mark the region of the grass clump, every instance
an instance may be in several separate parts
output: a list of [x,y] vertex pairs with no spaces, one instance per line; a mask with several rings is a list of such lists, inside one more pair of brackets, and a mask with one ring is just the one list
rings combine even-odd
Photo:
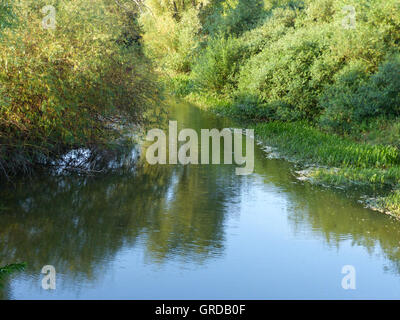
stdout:
[[387,196],[383,197],[379,197],[376,201],[376,207],[381,210],[391,214],[393,214],[398,217],[400,217],[400,189],[396,189],[398,190],[395,190]]
[[256,133],[274,146],[279,146],[289,156],[294,157],[298,157],[303,160],[322,165],[338,167],[377,168],[387,168],[400,164],[400,153],[398,149],[392,146],[376,145],[372,145],[364,143],[358,143],[346,138],[323,132],[315,128],[304,122],[287,123],[276,121],[256,125]]
[[396,167],[392,167],[388,169],[370,168],[320,168],[314,170],[310,176],[319,182],[330,185],[341,186],[351,185],[355,184],[374,187],[374,188],[391,187],[399,182],[400,178],[400,166]]

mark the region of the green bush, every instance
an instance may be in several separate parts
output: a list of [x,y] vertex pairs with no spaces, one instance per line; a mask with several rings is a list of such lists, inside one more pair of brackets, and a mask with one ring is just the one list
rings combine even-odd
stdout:
[[[166,45],[157,49],[160,56],[173,61],[166,67],[175,71],[174,75],[185,72],[188,78],[175,81],[179,94],[186,95],[199,89],[204,94],[233,101],[226,113],[242,118],[248,118],[258,121],[281,120],[285,121],[308,120],[339,133],[358,132],[369,126],[369,122],[379,119],[391,120],[399,116],[399,71],[397,54],[400,48],[400,2],[396,0],[362,0],[358,1],[334,0],[267,0],[262,3],[257,0],[219,0],[200,3],[197,7],[192,30],[187,18],[190,5],[186,1],[180,10],[179,19],[174,18],[169,10],[163,9],[161,19],[168,13],[170,18],[161,23],[164,28],[156,28],[159,35],[157,39],[155,31],[149,32],[154,36],[152,41],[162,43],[169,41],[174,45]],[[344,6],[354,6],[356,15],[354,28],[346,28],[344,24],[349,13],[344,10]],[[179,39],[179,27],[167,28],[167,24],[178,26],[182,21],[187,21],[187,32],[181,32],[191,45],[184,45],[185,41],[166,39]],[[164,37],[167,31],[172,34]]]
[[304,1],[304,7],[286,5],[272,9],[262,25],[244,34],[242,38],[252,56],[242,67],[239,74],[237,96],[257,96],[261,107],[255,107],[254,103],[245,107],[240,100],[237,108],[247,110],[248,116],[254,116],[259,111],[249,112],[250,107],[266,111],[270,118],[290,121],[303,119],[316,120],[323,114],[320,123],[339,132],[348,132],[367,118],[382,115],[389,116],[397,116],[397,111],[393,110],[398,104],[396,92],[398,88],[398,71],[396,59],[386,63],[387,67],[382,66],[378,73],[371,78],[371,82],[366,86],[362,86],[358,81],[375,73],[382,63],[386,55],[391,52],[398,52],[400,40],[399,36],[400,18],[394,12],[399,12],[400,6],[394,1],[361,1],[353,4],[357,12],[356,29],[346,29],[341,25],[346,14],[342,9],[347,4],[339,0]]
[[299,118],[311,118],[320,112],[317,108],[317,99],[322,87],[322,83],[312,81],[312,69],[313,65],[318,58],[322,56],[322,52],[327,49],[326,39],[329,37],[329,30],[322,28],[316,28],[312,30],[300,30],[289,33],[266,48],[260,53],[251,58],[244,66],[240,72],[238,83],[239,93],[247,93],[259,96],[262,102],[267,103],[271,103],[276,106],[282,106],[290,112],[290,108]]
[[1,35],[1,31],[5,28],[12,26],[13,23],[15,19],[15,15],[13,9],[12,3],[8,0],[0,0],[0,37]]
[[265,17],[258,27],[244,33],[240,38],[246,45],[247,49],[252,56],[260,52],[265,48],[285,35],[285,34],[294,29],[296,18],[300,11],[297,9],[292,9],[288,7],[282,8],[279,7],[270,11]]
[[56,9],[56,29],[45,29],[40,25],[44,16],[40,10],[50,2],[39,0],[21,0],[12,2],[17,22],[10,28],[3,30],[0,50],[0,170],[10,173],[14,169],[27,169],[38,163],[43,163],[56,158],[62,153],[71,148],[108,143],[111,137],[115,137],[118,132],[110,129],[112,124],[118,123],[122,120],[139,124],[146,121],[146,113],[158,97],[156,83],[151,71],[151,64],[143,55],[140,42],[140,30],[134,17],[136,13],[123,10],[114,1],[104,0],[64,2],[58,1],[53,2]]
[[143,24],[145,33],[144,38],[149,56],[156,60],[158,65],[165,71],[174,75],[176,74],[189,72],[196,52],[199,45],[198,33],[200,32],[201,27],[198,16],[198,10],[195,8],[191,8],[182,12],[179,20],[175,19],[168,11],[162,11],[159,16],[155,17],[151,12],[141,15],[141,23]]
[[204,27],[205,33],[214,36],[218,34],[224,34],[234,36],[239,36],[245,31],[253,29],[263,17],[265,15],[264,6],[264,0],[229,0],[227,1],[217,1],[212,7],[212,13],[205,18]]
[[207,46],[202,53],[194,65],[192,74],[195,81],[201,90],[205,90],[212,94],[226,94],[236,88],[237,76],[240,65],[246,54],[246,49],[238,39],[221,35],[209,40]]
[[[367,80],[368,74],[367,76],[365,63],[361,61],[356,61],[347,66],[335,76],[335,83],[327,88],[321,97],[319,103],[324,112],[320,118],[320,123],[323,127],[332,128],[334,131],[343,133],[349,131],[354,124],[352,121],[355,113],[353,106],[357,105],[357,103],[363,105],[364,97],[358,93],[361,87]],[[361,101],[356,100],[361,99]]]
[[182,74],[167,79],[167,85],[169,92],[179,97],[184,97],[191,93],[195,91],[195,86],[193,81],[188,75]]
[[396,55],[387,59],[382,65],[376,73],[371,76],[367,74],[365,63],[361,62],[354,63],[345,68],[338,75],[334,84],[328,87],[321,98],[320,103],[321,107],[325,110],[320,119],[321,125],[342,133],[349,132],[353,130],[359,124],[383,116],[390,118],[400,116],[400,55]]

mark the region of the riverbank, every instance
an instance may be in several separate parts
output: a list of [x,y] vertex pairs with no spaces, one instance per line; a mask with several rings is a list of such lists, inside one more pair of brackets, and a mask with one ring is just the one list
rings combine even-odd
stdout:
[[233,107],[231,101],[198,94],[190,94],[182,98],[214,113],[244,121],[246,125],[255,129],[255,133],[260,142],[268,146],[273,154],[289,161],[298,163],[305,169],[300,172],[300,178],[314,184],[342,188],[362,188],[369,195],[362,200],[365,205],[374,210],[400,218],[400,151],[395,146],[369,143],[356,141],[351,138],[325,132],[305,121],[290,122],[274,121],[269,122],[255,121],[250,122]]
[[306,179],[314,183],[344,188],[355,187],[363,187],[373,196],[364,201],[368,207],[400,218],[400,202],[398,181],[400,181],[400,160],[399,151],[396,147],[354,142],[349,139],[332,134],[325,133],[305,123],[298,122],[294,123],[271,122],[256,124],[255,129],[256,135],[272,146],[276,146],[282,154],[304,164],[309,169],[302,172]]

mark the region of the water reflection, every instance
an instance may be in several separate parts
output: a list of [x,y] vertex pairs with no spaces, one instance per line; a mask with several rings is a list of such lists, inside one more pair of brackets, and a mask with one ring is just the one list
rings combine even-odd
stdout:
[[[99,277],[108,261],[112,261],[117,252],[125,247],[134,247],[139,238],[144,243],[151,263],[160,263],[175,256],[202,263],[208,258],[219,256],[224,248],[224,220],[227,212],[226,203],[233,202],[239,186],[231,167],[215,168],[179,166],[150,166],[141,159],[135,170],[109,173],[98,177],[55,175],[29,181],[20,181],[15,188],[2,188],[1,198],[5,208],[1,213],[0,238],[0,265],[4,265],[10,261],[28,261],[27,272],[35,274],[46,264],[53,264],[59,272],[71,278],[70,282],[83,277],[90,280]],[[182,116],[190,117],[190,113]]]
[[[266,183],[273,183],[275,187],[279,187],[288,199],[289,206],[288,211],[288,222],[294,235],[312,238],[320,238],[329,246],[339,250],[341,243],[347,240],[351,240],[352,246],[363,246],[370,255],[384,255],[389,261],[391,266],[390,271],[400,275],[400,224],[398,220],[383,214],[365,208],[359,202],[361,192],[356,190],[340,190],[329,188],[324,188],[297,181],[295,177],[295,165],[279,160],[259,161],[255,172],[263,175]],[[263,152],[259,148],[256,158],[260,159]]]
[[[129,251],[131,255],[139,254],[133,249],[138,248],[144,251],[146,265],[162,265],[178,260],[181,264],[210,266],[219,261],[224,261],[234,240],[227,232],[228,219],[244,219],[255,207],[257,211],[268,209],[274,215],[282,214],[277,205],[264,200],[271,194],[278,194],[287,204],[285,221],[295,238],[319,239],[339,251],[342,242],[351,240],[354,246],[364,247],[370,254],[380,254],[392,264],[391,271],[400,274],[400,254],[399,250],[400,230],[399,223],[390,218],[365,209],[353,199],[357,196],[316,187],[297,181],[293,174],[294,166],[281,160],[267,160],[261,148],[256,148],[255,174],[244,177],[235,176],[235,166],[223,165],[209,165],[183,166],[179,165],[149,166],[142,160],[136,163],[134,170],[115,171],[99,176],[56,175],[18,181],[15,188],[3,187],[0,191],[0,198],[4,208],[0,212],[0,265],[22,261],[29,263],[23,277],[11,277],[0,289],[0,299],[13,298],[10,284],[37,276],[44,265],[54,265],[72,291],[81,289],[80,283],[87,282],[96,287],[113,264],[121,252]],[[177,119],[180,127],[203,128],[220,128],[232,126],[229,122],[214,117],[188,105],[178,105],[171,113],[171,118]],[[279,233],[278,226],[270,226],[262,238],[256,238],[268,246],[272,231]],[[255,264],[268,260],[273,262],[276,257],[255,255]],[[266,277],[265,273],[252,275],[256,278]],[[280,245],[278,237],[275,245]]]

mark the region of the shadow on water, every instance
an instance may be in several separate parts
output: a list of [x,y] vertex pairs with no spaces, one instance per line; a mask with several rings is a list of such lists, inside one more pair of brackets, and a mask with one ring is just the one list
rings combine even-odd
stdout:
[[[392,272],[400,273],[400,254],[399,250],[400,228],[398,223],[387,217],[363,208],[354,200],[355,196],[313,186],[296,180],[293,173],[294,166],[286,161],[266,159],[263,151],[256,146],[255,165],[255,175],[239,178],[235,174],[234,167],[225,165],[191,166],[174,165],[152,166],[145,163],[142,156],[135,169],[121,174],[115,172],[93,177],[73,175],[44,176],[27,181],[22,180],[17,183],[15,188],[1,188],[0,197],[4,207],[0,214],[0,266],[13,262],[26,261],[28,265],[25,272],[26,276],[39,274],[42,267],[49,264],[54,265],[57,271],[67,277],[71,286],[81,281],[97,283],[120,251],[137,247],[144,248],[146,264],[162,264],[175,260],[200,265],[209,263],[214,260],[223,259],[228,242],[225,228],[229,217],[246,206],[241,197],[244,192],[255,189],[280,193],[288,200],[287,222],[294,236],[304,236],[321,239],[332,247],[340,247],[342,241],[349,240],[372,253],[376,250],[381,250],[383,254],[393,265]],[[177,120],[180,127],[201,128],[219,128],[228,127],[232,124],[225,120],[216,118],[190,105],[183,104],[174,107],[170,117]],[[12,298],[10,285],[15,277],[11,277],[0,290],[0,299]]]

